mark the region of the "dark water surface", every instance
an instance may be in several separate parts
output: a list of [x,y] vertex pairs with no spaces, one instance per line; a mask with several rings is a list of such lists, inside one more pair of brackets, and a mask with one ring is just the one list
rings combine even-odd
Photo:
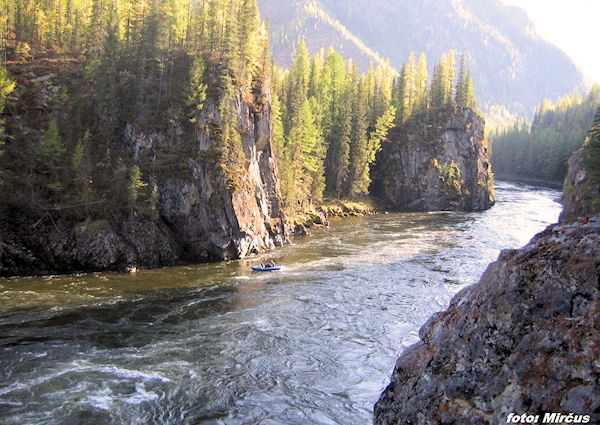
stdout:
[[439,213],[393,214],[331,221],[332,227],[261,257],[273,257],[283,271],[259,274],[248,270],[258,259],[215,264],[142,271],[134,275],[98,274],[0,280],[0,424],[370,424],[373,405],[387,383],[398,354],[418,339],[418,330],[431,314],[446,307],[451,297],[466,285],[476,283],[488,263],[496,259],[500,249],[522,246],[536,233],[557,220],[560,209],[558,191],[499,182],[496,189],[497,206],[483,213]]

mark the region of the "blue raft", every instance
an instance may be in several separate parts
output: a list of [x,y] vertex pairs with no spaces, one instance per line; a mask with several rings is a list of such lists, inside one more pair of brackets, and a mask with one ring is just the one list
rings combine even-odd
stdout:
[[282,269],[279,267],[255,267],[251,266],[251,269],[254,271],[259,272],[274,271]]

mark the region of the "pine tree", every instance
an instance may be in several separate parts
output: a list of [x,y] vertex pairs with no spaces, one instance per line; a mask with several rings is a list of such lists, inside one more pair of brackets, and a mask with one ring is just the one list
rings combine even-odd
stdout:
[[89,205],[92,196],[91,177],[92,170],[89,145],[91,138],[89,130],[87,130],[83,138],[79,140],[73,151],[71,159],[71,176],[72,186],[70,191],[71,199],[74,204],[83,204],[82,209],[88,216],[89,212]]
[[221,55],[227,62],[229,66],[233,71],[234,74],[238,79],[243,71],[243,59],[241,56],[240,48],[242,44],[240,40],[239,4],[238,4],[237,0],[229,0],[228,3],[226,17],[224,27],[224,35],[220,42],[219,52]]
[[302,136],[301,140],[304,175],[304,180],[308,189],[307,199],[312,203],[312,201],[321,201],[325,187],[325,171],[324,162],[326,153],[326,149],[324,140],[313,111],[318,110],[317,101],[313,96],[303,105],[302,112],[303,119],[301,124],[302,132]]
[[63,178],[62,174],[63,168],[63,155],[65,151],[61,137],[59,133],[59,129],[56,121],[52,121],[44,135],[39,147],[38,154],[39,152],[38,169],[42,177],[42,185],[49,193],[51,197],[55,198],[63,191]]
[[399,126],[403,124],[408,118],[407,108],[405,99],[405,95],[407,76],[407,68],[406,64],[402,64],[401,71],[399,76],[395,82],[395,105],[397,109],[396,125]]
[[350,159],[348,179],[347,195],[352,198],[359,194],[364,193],[366,189],[364,181],[365,166],[368,157],[367,142],[367,130],[368,120],[366,108],[365,98],[367,90],[365,77],[363,75],[358,81],[353,101],[352,112],[352,123],[350,153]]
[[453,107],[454,99],[453,93],[454,89],[455,59],[455,55],[454,51],[450,51],[443,54],[439,62],[435,64],[432,79],[430,90],[430,99],[431,107],[436,110],[447,109]]
[[[320,49],[318,53],[313,56],[310,62],[310,67],[308,89],[307,96],[312,97],[318,98],[322,98],[322,91],[324,84],[324,71],[325,61],[324,50]],[[331,47],[329,51],[333,50]]]
[[455,88],[455,102],[458,107],[462,107],[466,106],[467,102],[466,95],[467,97],[466,80],[467,68],[466,61],[466,57],[464,53],[461,56],[461,60]]
[[342,117],[346,92],[346,71],[344,62],[342,57],[331,48],[323,66],[321,86],[319,92],[319,102],[323,107],[323,113],[322,128],[327,148],[326,175],[329,176],[328,181],[328,191],[335,191],[335,187],[336,176],[340,170],[338,168],[345,158],[339,158],[338,155],[344,155],[342,145],[344,142],[343,118]]
[[259,27],[259,15],[256,0],[241,0],[241,4],[239,14],[239,24],[237,40],[238,44],[239,60],[239,75],[242,85],[251,79],[253,74],[259,66],[258,59],[262,51],[260,44],[260,35],[257,30]]
[[189,105],[193,107],[196,112],[202,110],[206,97],[208,86],[204,81],[204,74],[206,70],[206,64],[204,58],[199,55],[194,60],[190,69],[189,78],[188,96],[187,100]]
[[374,94],[373,103],[368,105],[369,109],[369,127],[373,127],[376,123],[377,119],[384,114],[392,103],[392,95],[394,80],[394,72],[389,64],[388,60],[385,65],[378,65],[375,70],[374,89]]
[[2,187],[4,179],[4,170],[1,164],[4,154],[4,150],[3,148],[5,136],[4,120],[1,118],[5,107],[7,98],[12,92],[16,86],[16,82],[11,80],[8,76],[8,72],[5,68],[0,66],[0,187]]
[[87,36],[86,39],[86,51],[88,58],[98,58],[102,50],[102,44],[105,37],[103,30],[106,26],[103,21],[103,0],[92,0],[91,16],[86,31]]
[[284,201],[284,206],[287,206],[286,203],[290,198],[289,189],[294,185],[289,172],[291,168],[290,165],[288,147],[286,142],[282,119],[283,112],[282,110],[283,106],[280,101],[278,94],[273,92],[271,106],[271,141],[273,153],[278,167],[282,197]]
[[2,143],[4,135],[4,122],[1,117],[4,111],[4,110],[8,96],[12,93],[16,86],[16,82],[10,79],[8,75],[6,68],[0,66],[0,143]]
[[320,87],[318,96],[324,107],[323,130],[330,135],[329,139],[336,137],[337,129],[339,126],[339,119],[345,88],[346,71],[344,62],[342,57],[331,48],[324,62]]
[[[327,192],[339,197],[344,187],[348,171],[350,134],[351,128],[351,112],[353,99],[354,81],[350,78],[353,65],[349,64],[347,73],[341,57],[336,54],[335,59],[329,62],[332,66],[327,70],[328,79],[327,89],[324,96],[328,99],[324,121],[325,138],[327,145],[326,176]],[[332,58],[331,54],[328,59]]]
[[427,91],[428,74],[426,57],[424,53],[420,53],[419,60],[417,66],[415,77],[415,93],[414,108],[413,113],[422,114],[427,111],[428,106]]
[[[388,110],[377,120],[374,130],[370,133],[367,151],[367,160],[366,162],[368,168],[375,162],[376,155],[381,149],[381,144],[387,137],[388,132],[393,126],[395,119],[396,109],[394,106],[390,106]],[[366,174],[368,178],[368,169]],[[370,178],[368,182],[370,184]]]
[[298,120],[301,115],[300,111],[308,97],[308,88],[310,72],[309,55],[306,45],[303,40],[297,49],[294,61],[288,77],[287,97],[287,107],[291,122],[288,125],[296,125]]
[[335,139],[330,147],[331,153],[331,167],[329,172],[331,173],[331,192],[335,194],[336,198],[340,198],[346,184],[349,172],[351,135],[352,127],[352,108],[354,93],[354,88],[352,81],[348,81],[347,87],[344,95],[340,119],[339,137]]
[[128,198],[131,209],[135,207],[139,197],[141,189],[147,186],[147,183],[144,183],[142,179],[142,174],[140,169],[138,165],[134,164],[131,168],[129,180],[128,185]]
[[470,68],[467,71],[465,85],[464,83],[465,95],[465,106],[473,109],[477,109],[477,105],[472,77]]
[[415,56],[414,52],[411,52],[405,70],[405,79],[403,83],[403,90],[402,99],[403,109],[403,113],[406,118],[410,117],[413,113],[414,105],[415,107],[416,83],[416,74],[417,70],[415,60]]
[[442,55],[442,60],[444,63],[444,106],[453,106],[454,102],[454,93],[455,71],[456,62],[455,57],[455,50],[451,50]]
[[455,103],[457,107],[460,107],[476,108],[474,91],[470,68],[467,65],[465,54],[461,54],[461,61],[455,87]]
[[366,77],[366,96],[365,100],[368,107],[367,114],[369,122],[374,122],[375,118],[376,110],[376,93],[375,72],[374,67],[371,61],[369,67]]
[[95,97],[96,105],[99,117],[98,130],[106,147],[115,138],[119,131],[119,118],[120,114],[119,101],[119,88],[118,84],[119,76],[118,62],[120,57],[119,42],[116,35],[117,31],[116,22],[112,17],[107,24],[106,36],[102,48],[101,53],[93,53],[101,55],[89,62],[88,66],[91,82],[94,86],[95,90]]

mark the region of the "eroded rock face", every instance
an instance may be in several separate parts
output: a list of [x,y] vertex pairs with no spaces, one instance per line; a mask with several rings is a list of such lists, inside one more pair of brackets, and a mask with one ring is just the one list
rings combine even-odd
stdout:
[[209,128],[220,120],[217,103],[206,104],[197,120],[196,141],[200,158],[187,158],[192,175],[189,179],[173,176],[159,184],[161,203],[160,209],[161,217],[176,234],[179,241],[183,244],[187,256],[194,258],[208,257],[219,260],[240,258],[256,252],[282,245],[285,241],[283,216],[280,207],[280,192],[276,165],[271,149],[270,108],[270,96],[267,92],[265,109],[257,113],[237,92],[235,103],[245,159],[244,172],[236,190],[227,190],[224,174],[211,168],[210,162],[201,159],[217,142],[211,138]]
[[116,215],[108,219],[81,223],[62,218],[57,214],[43,216],[35,226],[21,218],[36,215],[11,211],[0,215],[1,220],[13,220],[0,225],[0,276],[122,269],[128,265],[152,267],[188,262],[199,262],[240,258],[256,252],[282,245],[286,241],[276,164],[271,151],[270,106],[270,93],[268,87],[264,91],[264,106],[259,112],[237,92],[233,101],[243,148],[243,170],[236,190],[227,189],[225,173],[210,158],[209,152],[216,144],[214,129],[220,126],[219,99],[208,99],[202,110],[195,119],[196,123],[192,129],[184,126],[170,134],[136,132],[129,125],[124,128],[123,143],[130,147],[131,155],[149,162],[155,161],[158,148],[191,144],[190,155],[177,157],[177,168],[170,168],[151,183],[156,186],[158,197],[155,216],[151,218],[137,213]]
[[464,108],[451,115],[449,119],[436,124],[422,123],[393,131],[389,135],[390,141],[383,144],[374,173],[372,192],[393,209],[403,211],[462,210],[469,211],[489,209],[494,203],[493,187],[489,171],[490,165],[487,153],[487,142],[484,136],[484,120],[469,108]]
[[582,415],[590,415],[590,423],[600,423],[600,216],[550,226],[522,249],[502,251],[498,260],[490,265],[478,284],[466,288],[455,296],[447,310],[433,316],[420,330],[421,341],[406,350],[396,363],[390,383],[375,406],[374,423],[378,425],[403,424],[506,424],[508,413],[540,415],[539,424],[545,412]]

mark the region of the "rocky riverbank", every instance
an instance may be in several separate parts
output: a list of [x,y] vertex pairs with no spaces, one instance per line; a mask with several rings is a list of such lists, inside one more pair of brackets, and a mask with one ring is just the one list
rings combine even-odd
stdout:
[[317,227],[329,226],[329,218],[336,217],[364,216],[378,213],[380,211],[372,202],[362,201],[332,200],[326,200],[318,206],[306,209],[305,211],[290,218],[286,225],[286,230],[289,235],[294,236],[305,236],[310,235],[311,229]]
[[421,341],[405,351],[397,362],[389,385],[375,406],[374,423],[378,425],[405,424],[505,424],[510,413],[540,415],[555,412],[591,415],[591,424],[600,422],[600,371],[598,364],[600,351],[600,217],[549,226],[522,249],[503,251],[496,262],[490,265],[478,284],[465,289],[456,296],[447,310],[432,317],[420,330]]
[[[421,341],[407,349],[397,361],[390,383],[375,406],[374,423],[378,425],[407,424],[507,424],[517,415],[527,414],[528,423],[600,423],[600,291],[600,216],[572,218],[563,214],[563,222],[550,226],[521,249],[503,251],[496,262],[490,265],[478,284],[466,288],[457,294],[446,311],[434,315],[420,330]],[[586,198],[567,197],[566,211],[583,211],[572,203]],[[567,178],[564,189],[567,194],[575,181],[583,182],[581,178]],[[576,176],[577,160],[572,160],[570,176]]]

